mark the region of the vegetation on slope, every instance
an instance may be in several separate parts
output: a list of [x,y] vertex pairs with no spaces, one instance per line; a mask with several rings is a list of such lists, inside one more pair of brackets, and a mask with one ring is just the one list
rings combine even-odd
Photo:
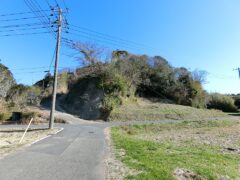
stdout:
[[6,97],[9,90],[15,83],[15,81],[11,72],[7,67],[2,64],[0,64],[0,98],[4,98]]
[[[156,103],[164,101],[170,103],[203,109],[207,108],[214,109],[219,109],[225,111],[236,111],[237,109],[233,102],[232,97],[228,97],[218,94],[209,95],[203,88],[203,84],[206,78],[206,72],[202,71],[190,71],[183,67],[175,68],[165,59],[160,56],[135,55],[128,52],[119,50],[113,51],[110,57],[100,48],[93,45],[89,45],[77,42],[72,42],[71,48],[75,49],[80,54],[77,58],[84,66],[77,69],[75,73],[65,72],[60,73],[58,79],[58,89],[57,93],[63,95],[57,102],[58,107],[63,107],[69,112],[86,119],[122,119],[126,120],[143,119],[156,119],[169,118],[174,119],[191,118],[186,111],[194,111],[198,112],[196,116],[202,117],[203,111],[199,111],[185,107],[178,111],[179,106],[160,105],[158,104],[148,106],[144,109],[138,105],[134,105],[138,98],[153,99]],[[5,100],[18,106],[34,105],[45,104],[49,106],[52,92],[53,77],[49,74],[42,80],[37,82],[34,86],[16,85],[9,87],[5,95]],[[125,112],[123,105],[130,108],[132,112],[128,111]],[[165,111],[165,106],[169,108],[169,113]],[[141,108],[144,111],[134,112]],[[206,114],[214,113],[207,110]],[[105,63],[103,63],[103,57],[105,57]],[[138,114],[138,116],[132,115],[133,114]],[[154,110],[154,106],[158,106]],[[7,71],[10,76],[10,71]]]
[[100,79],[97,87],[103,91],[104,95],[102,102],[102,112],[109,114],[114,111],[123,104],[125,99],[133,99],[140,97],[149,99],[153,98],[158,101],[167,100],[175,104],[190,106],[198,108],[210,108],[223,110],[236,111],[235,106],[231,104],[231,97],[227,98],[221,95],[218,95],[219,102],[219,106],[212,106],[213,102],[213,98],[209,98],[208,93],[203,88],[203,83],[205,83],[207,73],[204,71],[195,71],[191,72],[184,67],[176,68],[170,65],[168,61],[160,56],[151,57],[146,55],[135,55],[125,51],[113,51],[111,58],[107,59],[106,63],[101,63],[102,60],[102,56],[106,57],[102,49],[88,44],[83,44],[79,42],[72,43],[71,48],[79,52],[79,56],[78,60],[86,66],[83,68],[76,71],[81,75],[80,79],[84,79],[85,82],[87,78],[96,77]]
[[181,120],[196,120],[211,119],[227,117],[227,115],[221,111],[215,110],[199,109],[187,106],[178,105],[174,104],[170,104],[165,102],[164,103],[158,102],[153,102],[149,100],[143,99],[136,99],[135,102],[133,101],[128,102],[124,101],[123,105],[116,108],[110,113],[109,120],[113,121],[116,120],[120,120],[124,121],[133,120],[141,121],[150,120],[164,120],[168,119]]
[[[208,96],[209,99],[207,105],[208,108],[211,109],[217,109],[221,110],[225,112],[235,112],[237,111],[237,107],[238,103],[237,105],[238,102],[233,99],[232,97],[228,96],[215,93]],[[236,106],[235,104],[236,102]]]

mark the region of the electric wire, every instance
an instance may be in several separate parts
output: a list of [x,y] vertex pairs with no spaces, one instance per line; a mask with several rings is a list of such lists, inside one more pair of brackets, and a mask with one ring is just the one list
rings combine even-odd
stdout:
[[58,0],[55,0],[55,2],[58,8],[59,7],[60,7],[58,2],[56,1]]
[[[40,10],[41,10],[40,14],[44,16],[42,17],[45,17],[45,20],[50,23],[50,18],[48,18],[48,15],[44,12],[43,12],[41,7],[39,3],[38,4],[37,0],[30,0],[32,3],[33,5],[35,1],[36,6],[35,4],[35,7]],[[54,35],[55,38],[55,31],[52,27],[51,30],[51,31]]]
[[[21,15],[32,14],[37,12],[39,11],[33,11],[35,12],[32,11],[30,12],[24,12],[14,13],[4,14],[0,14],[0,17],[13,16],[17,16]],[[41,11],[48,12],[52,10],[50,10],[43,10]]]
[[[31,11],[32,9],[32,11],[42,24],[47,27],[47,25],[51,24],[48,22],[48,18],[46,22],[46,18],[45,20],[46,16],[44,19],[40,17],[45,15],[42,14],[42,10],[40,9],[39,11],[38,7],[37,9],[33,2],[28,0],[24,0],[26,5],[28,6]],[[50,33],[55,37],[56,35],[53,28],[49,28],[49,33]]]
[[0,18],[0,22],[4,22],[15,21],[20,21],[18,20],[22,21],[23,20],[35,19],[38,17],[25,17],[21,18],[9,19],[7,19],[1,20]]
[[57,46],[55,46],[53,53],[52,59],[50,63],[49,70],[50,73],[51,69],[53,66],[52,66],[55,58],[56,52],[56,50]]
[[50,66],[43,66],[39,67],[33,67],[23,68],[19,68],[9,69],[12,71],[22,71],[27,70],[40,69],[45,69],[49,67]]
[[[25,0],[25,2],[32,11],[33,11],[37,10],[38,12],[39,13],[34,13],[37,18],[38,16],[38,18],[44,25],[49,24],[48,20],[48,18],[46,22],[45,16],[41,13],[41,9],[36,8],[36,6],[33,2],[29,0]],[[45,18],[40,18],[43,17]]]
[[36,32],[32,33],[26,33],[12,34],[6,34],[0,35],[0,37],[4,37],[17,36],[30,35],[43,34],[50,33],[48,32]]
[[62,0],[63,2],[63,4],[66,10],[68,9],[67,5],[65,1],[66,0]]
[[[33,67],[19,68],[12,68],[14,69],[10,68],[11,71],[29,72],[31,69],[31,72],[34,72],[32,70],[37,71],[43,69],[48,69],[50,67],[50,68],[54,67],[53,64],[52,66],[47,66]],[[76,68],[76,66],[59,66],[59,68]]]
[[22,28],[16,29],[18,28],[14,29],[0,30],[1,34],[3,32],[10,32],[19,31],[23,31],[36,30],[46,29],[48,27],[35,27],[31,28]]
[[0,26],[0,28],[8,28],[21,27],[29,27],[39,25],[43,25],[40,23],[29,23],[25,24],[19,24],[15,25],[17,24],[13,25],[10,25]]
[[[94,37],[90,35],[87,34],[83,35],[85,34],[72,33],[68,33],[70,34],[78,37],[82,37],[84,38],[93,40],[97,42],[101,42],[105,44],[112,45],[118,48],[121,46],[122,47],[134,50],[140,50],[140,48],[134,47],[127,45],[112,41],[109,41],[109,40],[97,37]],[[67,39],[69,40],[69,38],[65,38],[64,41],[69,45],[74,44],[74,40],[67,41],[65,41]]]
[[44,71],[31,71],[27,72],[20,72],[14,73],[14,75],[17,74],[41,74],[39,73],[44,74],[46,72]]
[[94,39],[112,42],[116,45],[120,45],[125,47],[135,49],[139,49],[139,47],[131,45],[131,44],[124,42],[119,41],[111,38],[103,37],[97,34],[94,34],[79,30],[74,29],[70,29],[70,32],[68,33],[73,34],[77,35],[75,34],[77,33],[72,33],[71,30],[81,34],[83,34],[87,36],[92,37]]
[[136,46],[148,48],[151,49],[158,50],[160,50],[154,47],[149,46],[144,44],[135,42],[133,41],[127,40],[114,36],[99,32],[92,30],[88,28],[83,27],[74,25],[73,24],[69,24],[70,28],[71,29],[72,29],[71,27],[77,28],[77,29],[91,33],[97,34],[98,36],[102,36],[104,38],[109,38],[113,40],[129,44],[129,45],[133,45]]
[[30,0],[34,6],[34,1],[35,3],[35,7],[40,10],[40,12],[43,16],[43,18],[44,16],[46,20],[49,21],[48,15],[43,11],[42,10],[41,6],[40,5],[37,1],[38,0]]

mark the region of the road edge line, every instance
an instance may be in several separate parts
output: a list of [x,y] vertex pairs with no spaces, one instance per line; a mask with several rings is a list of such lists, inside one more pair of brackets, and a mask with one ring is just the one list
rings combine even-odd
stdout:
[[45,137],[39,139],[29,144],[26,145],[29,146],[30,146],[45,139],[52,136],[57,134],[64,130],[64,128],[60,128],[56,133],[49,135]]

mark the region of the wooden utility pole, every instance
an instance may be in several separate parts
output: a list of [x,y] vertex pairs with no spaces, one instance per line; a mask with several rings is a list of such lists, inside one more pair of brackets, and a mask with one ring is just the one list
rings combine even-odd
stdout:
[[239,79],[240,77],[240,68],[237,68],[232,70],[237,71],[238,71]]
[[59,8],[59,14],[57,22],[58,28],[57,39],[56,52],[56,56],[54,70],[54,81],[53,86],[52,99],[52,103],[50,115],[49,128],[50,129],[52,129],[54,124],[54,120],[55,116],[54,117],[55,112],[56,100],[57,84],[58,74],[58,64],[59,58],[60,42],[61,38],[62,24],[62,10],[63,9]]

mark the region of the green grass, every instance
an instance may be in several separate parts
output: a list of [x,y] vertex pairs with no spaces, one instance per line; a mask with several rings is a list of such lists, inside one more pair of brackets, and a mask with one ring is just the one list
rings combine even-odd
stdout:
[[[211,146],[193,143],[190,141],[179,144],[174,144],[169,141],[160,143],[148,140],[138,139],[137,134],[155,132],[162,128],[190,128],[210,127],[214,128],[225,126],[233,126],[231,122],[224,121],[220,122],[216,122],[204,123],[184,123],[168,125],[170,124],[162,125],[137,125],[112,128],[112,137],[116,150],[117,157],[127,166],[140,172],[141,173],[135,176],[129,176],[125,179],[154,179],[169,180],[174,179],[173,173],[176,168],[181,168],[189,170],[198,174],[208,179],[217,179],[220,175],[224,176],[228,175],[230,178],[235,179],[240,178],[239,171],[240,159],[239,155],[221,153],[220,148]],[[117,152],[123,150],[125,151],[125,156],[119,156]]]
[[142,125],[122,126],[121,129],[125,130],[128,134],[132,134],[153,133],[159,133],[159,131],[164,130],[177,130],[181,129],[198,128],[210,128],[227,127],[236,126],[234,125],[240,124],[240,121],[236,121],[220,120],[208,120],[210,121],[205,120],[203,121],[182,121],[178,123],[157,124],[143,125]]

